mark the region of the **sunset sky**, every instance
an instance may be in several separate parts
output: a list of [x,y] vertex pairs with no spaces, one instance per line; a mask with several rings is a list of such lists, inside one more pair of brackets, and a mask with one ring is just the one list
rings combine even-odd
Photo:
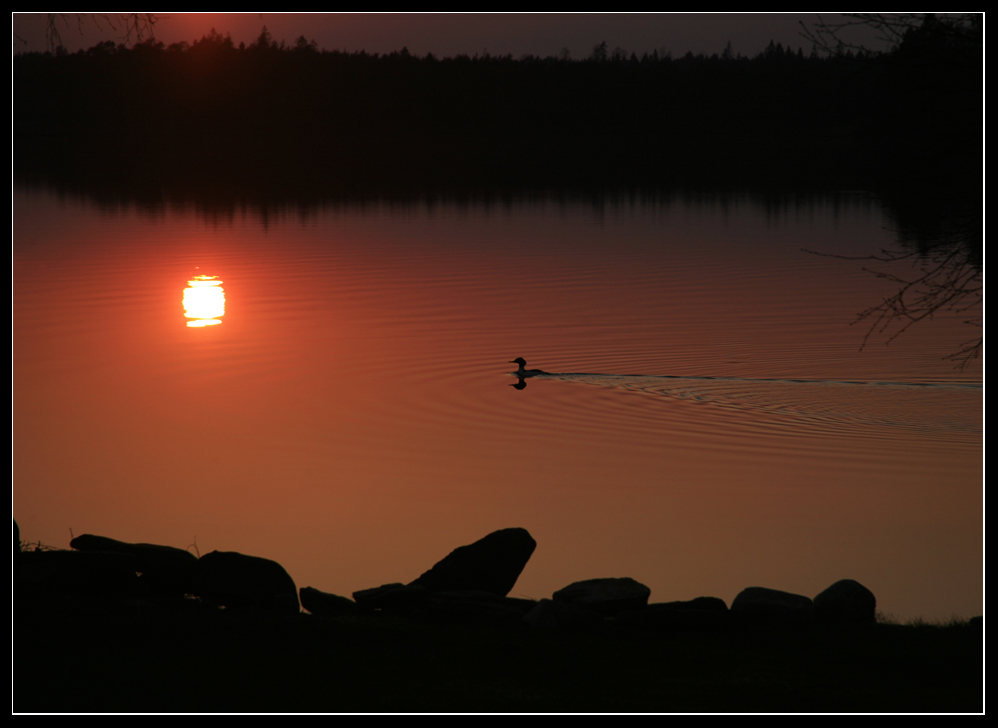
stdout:
[[[817,14],[671,14],[368,14],[178,13],[156,15],[155,37],[166,44],[196,40],[213,29],[231,36],[235,43],[252,43],[265,25],[275,41],[292,44],[300,35],[317,42],[320,49],[388,53],[407,47],[412,54],[443,57],[468,54],[556,56],[567,48],[575,60],[588,56],[595,46],[605,41],[610,52],[618,47],[629,53],[671,52],[675,58],[688,52],[709,54],[721,52],[730,40],[734,53],[752,57],[762,51],[771,40],[809,53],[811,44],[802,34],[801,22],[811,25],[819,19]],[[106,40],[123,41],[123,30],[119,16],[57,15],[56,25],[64,46],[72,52]],[[47,51],[46,32],[49,14],[14,13],[12,17],[13,52]],[[875,39],[868,35],[862,42],[873,44]]]

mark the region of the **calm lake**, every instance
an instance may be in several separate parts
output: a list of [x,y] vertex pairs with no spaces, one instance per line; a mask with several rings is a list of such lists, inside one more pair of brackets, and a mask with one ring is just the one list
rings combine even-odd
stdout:
[[[916,325],[885,346],[890,330],[862,345],[869,323],[852,324],[858,314],[898,289],[863,267],[910,276],[913,268],[817,255],[866,256],[896,246],[890,220],[877,200],[861,193],[766,204],[746,197],[635,199],[603,202],[528,198],[496,202],[347,203],[275,210],[111,207],[17,188],[13,196],[13,512],[24,540],[67,548],[72,533],[266,556],[282,563],[298,584],[340,594],[417,577],[453,549],[504,527],[526,527],[539,544],[511,595],[540,599],[578,579],[629,576],[648,585],[656,602],[716,596],[729,603],[746,586],[764,586],[812,596],[839,579],[857,579],[876,593],[879,609],[900,619],[967,617],[983,613],[983,393],[981,361],[959,372],[944,358],[980,332],[961,323],[969,314],[944,314]],[[511,375],[517,356],[552,375],[521,380]]]

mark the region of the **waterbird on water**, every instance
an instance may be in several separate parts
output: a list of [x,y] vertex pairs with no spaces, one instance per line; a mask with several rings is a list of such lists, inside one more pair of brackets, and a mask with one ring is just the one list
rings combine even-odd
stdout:
[[512,373],[519,377],[531,377],[539,375],[545,375],[549,373],[536,369],[531,369],[529,370],[525,369],[526,361],[521,357],[519,357],[509,362],[518,364],[518,370]]

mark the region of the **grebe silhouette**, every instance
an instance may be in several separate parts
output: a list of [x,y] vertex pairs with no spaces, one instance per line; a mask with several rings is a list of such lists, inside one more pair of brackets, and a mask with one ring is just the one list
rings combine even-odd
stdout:
[[527,368],[523,357],[512,360],[520,368],[508,374],[516,379],[510,386],[520,391],[526,388],[528,379],[538,378],[543,381],[594,385],[657,396],[676,402],[707,404],[729,411],[752,412],[773,418],[794,417],[797,425],[806,424],[821,428],[832,422],[835,426],[911,428],[920,432],[932,427],[952,434],[979,435],[981,425],[971,418],[957,421],[948,416],[930,424],[922,414],[912,419],[912,413],[921,409],[906,409],[911,397],[962,397],[949,400],[944,410],[978,404],[983,385],[978,383],[729,377],[725,376],[655,375],[569,372],[550,372]]
[[526,361],[521,357],[519,357],[509,362],[518,364],[518,370],[512,374],[522,378],[531,377],[539,375],[547,375],[548,373],[542,370],[532,369],[529,370],[525,369]]

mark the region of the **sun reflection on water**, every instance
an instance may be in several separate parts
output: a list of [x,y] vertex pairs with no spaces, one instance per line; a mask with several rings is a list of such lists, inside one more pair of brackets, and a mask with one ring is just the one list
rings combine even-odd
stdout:
[[184,290],[183,304],[188,327],[202,327],[216,325],[221,323],[220,317],[224,315],[225,298],[221,280],[217,276],[197,275],[188,281],[188,287]]

